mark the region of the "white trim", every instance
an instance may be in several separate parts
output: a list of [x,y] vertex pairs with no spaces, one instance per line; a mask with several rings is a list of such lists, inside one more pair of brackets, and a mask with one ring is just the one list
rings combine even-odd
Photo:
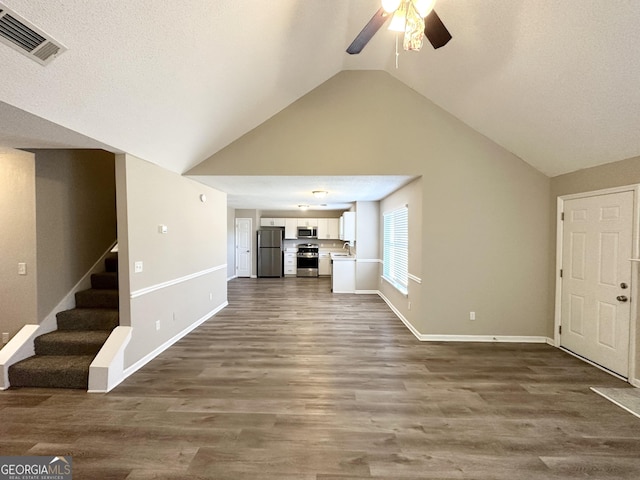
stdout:
[[111,390],[124,380],[123,372],[124,368],[124,352],[132,337],[132,327],[128,326],[118,326],[112,332],[90,365],[88,381],[88,393],[105,393]]
[[356,289],[355,294],[377,294],[379,293],[378,290],[357,290]]
[[405,298],[408,297],[408,285],[406,291],[401,290],[396,283],[395,283],[388,278],[383,275],[381,275],[381,279],[383,280],[396,290],[399,294],[404,296]]
[[357,258],[354,260],[358,263],[382,263],[382,260],[380,259],[363,259]]
[[227,277],[227,282],[239,277],[236,276],[238,275],[234,275],[230,277]]
[[421,335],[415,328],[402,314],[384,294],[380,291],[378,291],[378,295],[382,298],[389,307],[396,315],[405,325],[418,340],[421,340]]
[[228,301],[226,301],[203,316],[195,322],[158,347],[141,359],[123,371],[123,378],[117,383],[121,382],[144,366],[179,340],[188,334],[203,323],[212,317],[228,305]]
[[421,278],[414,275],[410,273],[408,273],[408,278],[416,283],[420,284],[422,283],[422,279]]
[[542,336],[516,336],[494,335],[448,335],[426,334],[419,337],[421,341],[454,342],[485,342],[508,343],[548,343],[548,337]]
[[564,210],[564,201],[563,197],[558,197],[556,204],[556,258],[554,275],[556,280],[555,285],[554,325],[553,338],[555,347],[560,347],[560,337],[561,313],[562,283],[559,271],[562,269],[563,249],[563,225],[562,214]]
[[377,293],[387,304],[396,315],[419,341],[428,342],[485,342],[508,343],[550,343],[551,339],[544,336],[516,336],[494,335],[447,335],[421,334],[402,314],[381,291]]
[[132,299],[137,298],[150,293],[194,279],[214,272],[223,269],[227,269],[227,264],[223,264],[197,272],[181,277],[144,288],[131,292],[130,297]]
[[[562,213],[564,209],[564,201],[569,200],[627,192],[633,192],[634,196],[633,202],[634,210],[632,217],[632,256],[631,261],[632,269],[630,281],[631,287],[630,292],[632,298],[638,298],[640,287],[634,280],[637,276],[637,272],[633,269],[640,256],[640,184],[633,184],[624,186],[560,196],[557,198],[556,225],[556,265],[555,276],[556,280],[553,343],[556,348],[561,348],[561,338],[559,332],[561,321],[562,284],[559,273],[562,268],[563,248],[562,250],[563,229]],[[636,353],[638,310],[637,302],[631,302],[630,307],[629,340],[628,379],[621,376],[619,377],[634,385],[639,382],[636,378]],[[603,368],[603,371],[608,372],[615,376],[619,375]],[[589,364],[598,365],[585,359]],[[566,349],[568,353],[574,354]],[[576,355],[578,359],[582,357]]]
[[597,390],[597,388],[591,387],[590,386],[590,390],[604,398],[619,407],[637,417],[640,418],[640,414],[639,413],[632,410],[615,400],[608,396],[604,393]]
[[27,324],[22,327],[0,351],[0,367],[1,371],[0,384],[0,390],[7,390],[10,386],[8,375],[8,370],[10,366],[20,361],[35,355],[34,346],[34,338],[41,334],[40,326],[35,324]]

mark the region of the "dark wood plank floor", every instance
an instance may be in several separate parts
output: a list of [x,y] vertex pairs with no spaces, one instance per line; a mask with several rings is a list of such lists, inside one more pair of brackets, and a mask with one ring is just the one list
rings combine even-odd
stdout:
[[108,394],[88,394],[80,391],[19,389],[0,392],[0,455],[73,455],[75,479],[231,479],[235,480],[456,479],[640,479],[640,421],[589,390],[589,386],[626,386],[622,382],[548,345],[419,343],[376,295],[331,295],[327,279],[236,279],[229,283],[229,306]]

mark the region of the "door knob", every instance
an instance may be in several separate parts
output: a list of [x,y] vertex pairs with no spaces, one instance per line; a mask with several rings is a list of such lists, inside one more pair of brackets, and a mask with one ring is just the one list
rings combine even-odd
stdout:
[[620,288],[625,289],[629,288],[628,287],[628,284],[623,282],[623,283],[620,284]]
[[628,297],[623,295],[619,296],[617,296],[616,299],[621,302],[626,302],[628,301]]

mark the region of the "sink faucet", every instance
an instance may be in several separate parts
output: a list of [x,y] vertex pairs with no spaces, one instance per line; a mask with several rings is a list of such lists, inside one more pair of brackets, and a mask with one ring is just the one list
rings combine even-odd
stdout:
[[348,254],[349,255],[351,255],[351,250],[350,241],[349,243],[348,241],[343,244],[343,249],[347,248]]

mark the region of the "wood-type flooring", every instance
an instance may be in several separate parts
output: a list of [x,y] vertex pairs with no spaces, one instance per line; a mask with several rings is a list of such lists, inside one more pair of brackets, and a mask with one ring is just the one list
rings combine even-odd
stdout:
[[640,420],[589,390],[589,386],[626,387],[625,383],[546,344],[420,343],[376,295],[331,294],[328,279],[235,279],[229,282],[229,306],[170,348],[107,395],[59,389],[12,389],[0,393],[0,455],[72,455],[75,480],[226,479],[230,480],[463,479],[519,480],[542,479],[640,479]]

